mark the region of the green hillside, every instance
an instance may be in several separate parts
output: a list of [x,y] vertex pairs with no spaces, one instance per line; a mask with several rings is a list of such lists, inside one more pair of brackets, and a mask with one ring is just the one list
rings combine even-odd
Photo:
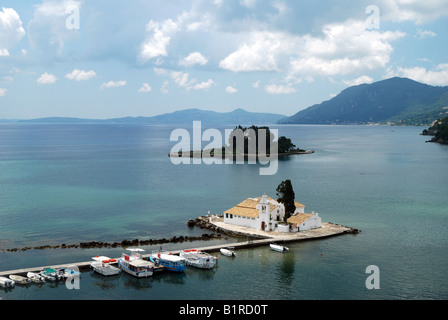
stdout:
[[287,124],[352,124],[375,123],[392,123],[400,125],[429,125],[448,111],[448,87],[436,87],[424,84],[405,78],[396,77],[370,84],[364,84],[347,88],[338,95],[332,99],[310,107],[297,113],[291,117],[282,119],[278,123]]

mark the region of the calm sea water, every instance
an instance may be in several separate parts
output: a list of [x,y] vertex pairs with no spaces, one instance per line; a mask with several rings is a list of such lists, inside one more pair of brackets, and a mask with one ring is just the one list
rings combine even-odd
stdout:
[[[147,279],[135,279],[123,274],[116,278],[105,279],[88,272],[81,274],[81,290],[68,290],[64,284],[22,287],[7,291],[0,289],[0,299],[119,299],[178,300],[187,299],[210,300],[233,299],[299,300],[306,299],[448,299],[448,229],[448,146],[425,143],[428,138],[418,135],[424,128],[414,127],[359,126],[278,126],[280,135],[289,136],[298,147],[315,150],[316,154],[280,159],[277,175],[259,176],[259,165],[173,165],[167,155],[175,143],[169,140],[173,128],[165,126],[109,125],[68,125],[0,124],[0,249],[47,245],[73,244],[91,240],[108,242],[136,239],[153,239],[183,235],[199,235],[207,231],[186,227],[187,220],[210,212],[219,214],[245,199],[266,194],[275,197],[277,187],[285,178],[292,181],[297,201],[306,204],[306,212],[317,211],[324,221],[360,228],[362,233],[308,242],[290,244],[290,253],[279,255],[264,247],[239,251],[235,259],[220,257],[217,270],[203,271],[189,268],[183,275],[163,274]],[[0,270],[85,261],[100,254],[116,257],[121,256],[121,249],[52,249],[18,252],[0,252]],[[380,271],[380,290],[367,290],[365,283],[367,278],[366,267],[376,264]],[[164,249],[171,250],[242,240],[232,239],[164,245]],[[145,247],[149,251],[157,248]]]

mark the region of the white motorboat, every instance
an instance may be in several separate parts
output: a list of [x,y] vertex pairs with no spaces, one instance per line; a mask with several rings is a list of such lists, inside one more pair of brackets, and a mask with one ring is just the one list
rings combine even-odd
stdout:
[[77,267],[73,266],[71,267],[65,267],[58,269],[58,277],[61,279],[65,280],[70,278],[79,277],[80,277],[81,274],[78,270],[77,272]]
[[117,262],[117,260],[104,256],[97,256],[92,258],[96,262],[92,262],[91,265],[92,269],[96,272],[104,276],[111,276],[116,275],[120,273],[120,269],[116,267],[115,267],[111,265]]
[[16,283],[17,284],[26,285],[24,284],[28,284],[32,281],[31,280],[25,277],[18,275],[9,275],[9,279],[10,279]]
[[5,277],[0,277],[0,287],[9,288],[10,288],[14,287],[15,283],[14,281]]
[[185,263],[188,265],[199,268],[204,269],[209,269],[213,268],[216,264],[216,262],[217,258],[213,256],[199,250],[193,249],[189,249],[191,250],[184,250],[180,252],[179,256],[184,259]]
[[280,252],[288,252],[289,250],[289,248],[284,246],[274,244],[270,244],[270,248],[275,251]]
[[46,281],[56,281],[60,279],[60,275],[59,275],[58,271],[55,270],[51,268],[49,268],[42,270],[40,273],[41,277],[42,275]]
[[147,277],[152,277],[154,270],[154,263],[150,261],[144,260],[139,253],[145,250],[141,249],[136,249],[127,249],[132,253],[128,255],[124,253],[122,255],[118,262],[120,268],[125,272],[129,274],[138,278]]
[[32,272],[28,272],[27,274],[27,278],[31,281],[35,283],[40,283],[45,282],[45,278],[42,276],[38,274]]
[[233,247],[229,247],[227,248],[221,248],[220,251],[223,255],[231,257],[236,255],[233,249],[234,249]]

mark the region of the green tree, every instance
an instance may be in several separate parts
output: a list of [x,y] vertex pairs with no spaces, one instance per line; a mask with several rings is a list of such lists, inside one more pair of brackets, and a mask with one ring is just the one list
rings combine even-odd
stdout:
[[291,139],[290,139],[283,136],[278,139],[278,152],[281,153],[285,153],[298,150],[297,149],[296,146],[292,143]]
[[278,202],[283,204],[285,208],[285,213],[284,222],[287,222],[287,220],[296,209],[295,204],[295,194],[290,180],[284,180],[286,181],[282,181],[279,185],[276,190],[277,192]]

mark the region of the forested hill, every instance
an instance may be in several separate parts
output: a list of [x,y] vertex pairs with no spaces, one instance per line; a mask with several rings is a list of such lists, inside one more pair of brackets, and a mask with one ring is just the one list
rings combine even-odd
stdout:
[[396,77],[370,84],[364,84],[347,88],[334,98],[303,110],[290,117],[282,119],[278,123],[285,124],[352,124],[375,123],[390,123],[406,125],[429,125],[448,111],[448,87],[437,87],[424,84],[405,78]]

